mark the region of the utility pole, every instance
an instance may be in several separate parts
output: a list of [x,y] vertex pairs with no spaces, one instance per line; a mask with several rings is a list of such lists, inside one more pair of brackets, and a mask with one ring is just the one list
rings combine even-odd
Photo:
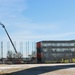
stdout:
[[27,52],[27,41],[26,43],[26,59],[28,55]]
[[8,40],[7,45],[7,51],[10,51],[10,42]]
[[29,40],[28,42],[28,59],[29,57]]
[[21,40],[20,45],[20,52],[22,55],[23,57],[23,42]]
[[1,41],[1,54],[2,64],[3,62],[3,41]]

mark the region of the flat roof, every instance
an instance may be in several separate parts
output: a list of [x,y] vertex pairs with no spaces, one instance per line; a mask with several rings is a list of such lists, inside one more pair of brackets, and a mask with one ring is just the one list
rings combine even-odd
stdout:
[[[75,40],[46,40],[42,41],[38,41],[40,42],[45,43],[75,43]],[[37,43],[38,43],[38,42],[37,41]]]

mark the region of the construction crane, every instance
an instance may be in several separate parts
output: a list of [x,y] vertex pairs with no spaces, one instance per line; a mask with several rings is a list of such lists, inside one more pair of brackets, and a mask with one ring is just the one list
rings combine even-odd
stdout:
[[18,54],[18,53],[15,46],[14,45],[7,31],[5,27],[5,25],[0,22],[0,24],[4,29],[12,45],[14,49],[16,54]]

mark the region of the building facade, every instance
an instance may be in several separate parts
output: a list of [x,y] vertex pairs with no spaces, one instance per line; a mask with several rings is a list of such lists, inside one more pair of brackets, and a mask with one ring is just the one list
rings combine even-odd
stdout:
[[68,62],[72,62],[72,58],[73,60],[75,57],[75,40],[66,40],[64,41],[43,41],[37,42],[37,47],[36,45],[37,49],[37,63],[41,63],[50,62],[64,62],[66,59]]

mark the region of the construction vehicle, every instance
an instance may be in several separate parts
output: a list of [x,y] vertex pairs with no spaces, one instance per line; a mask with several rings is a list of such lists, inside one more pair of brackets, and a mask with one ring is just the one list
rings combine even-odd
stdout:
[[[15,46],[12,41],[6,29],[5,25],[0,22],[1,27],[2,26],[6,33],[14,49],[17,56],[18,56],[18,53]],[[19,63],[17,62],[22,63],[20,61],[22,60],[18,57],[16,61],[14,62]]]

